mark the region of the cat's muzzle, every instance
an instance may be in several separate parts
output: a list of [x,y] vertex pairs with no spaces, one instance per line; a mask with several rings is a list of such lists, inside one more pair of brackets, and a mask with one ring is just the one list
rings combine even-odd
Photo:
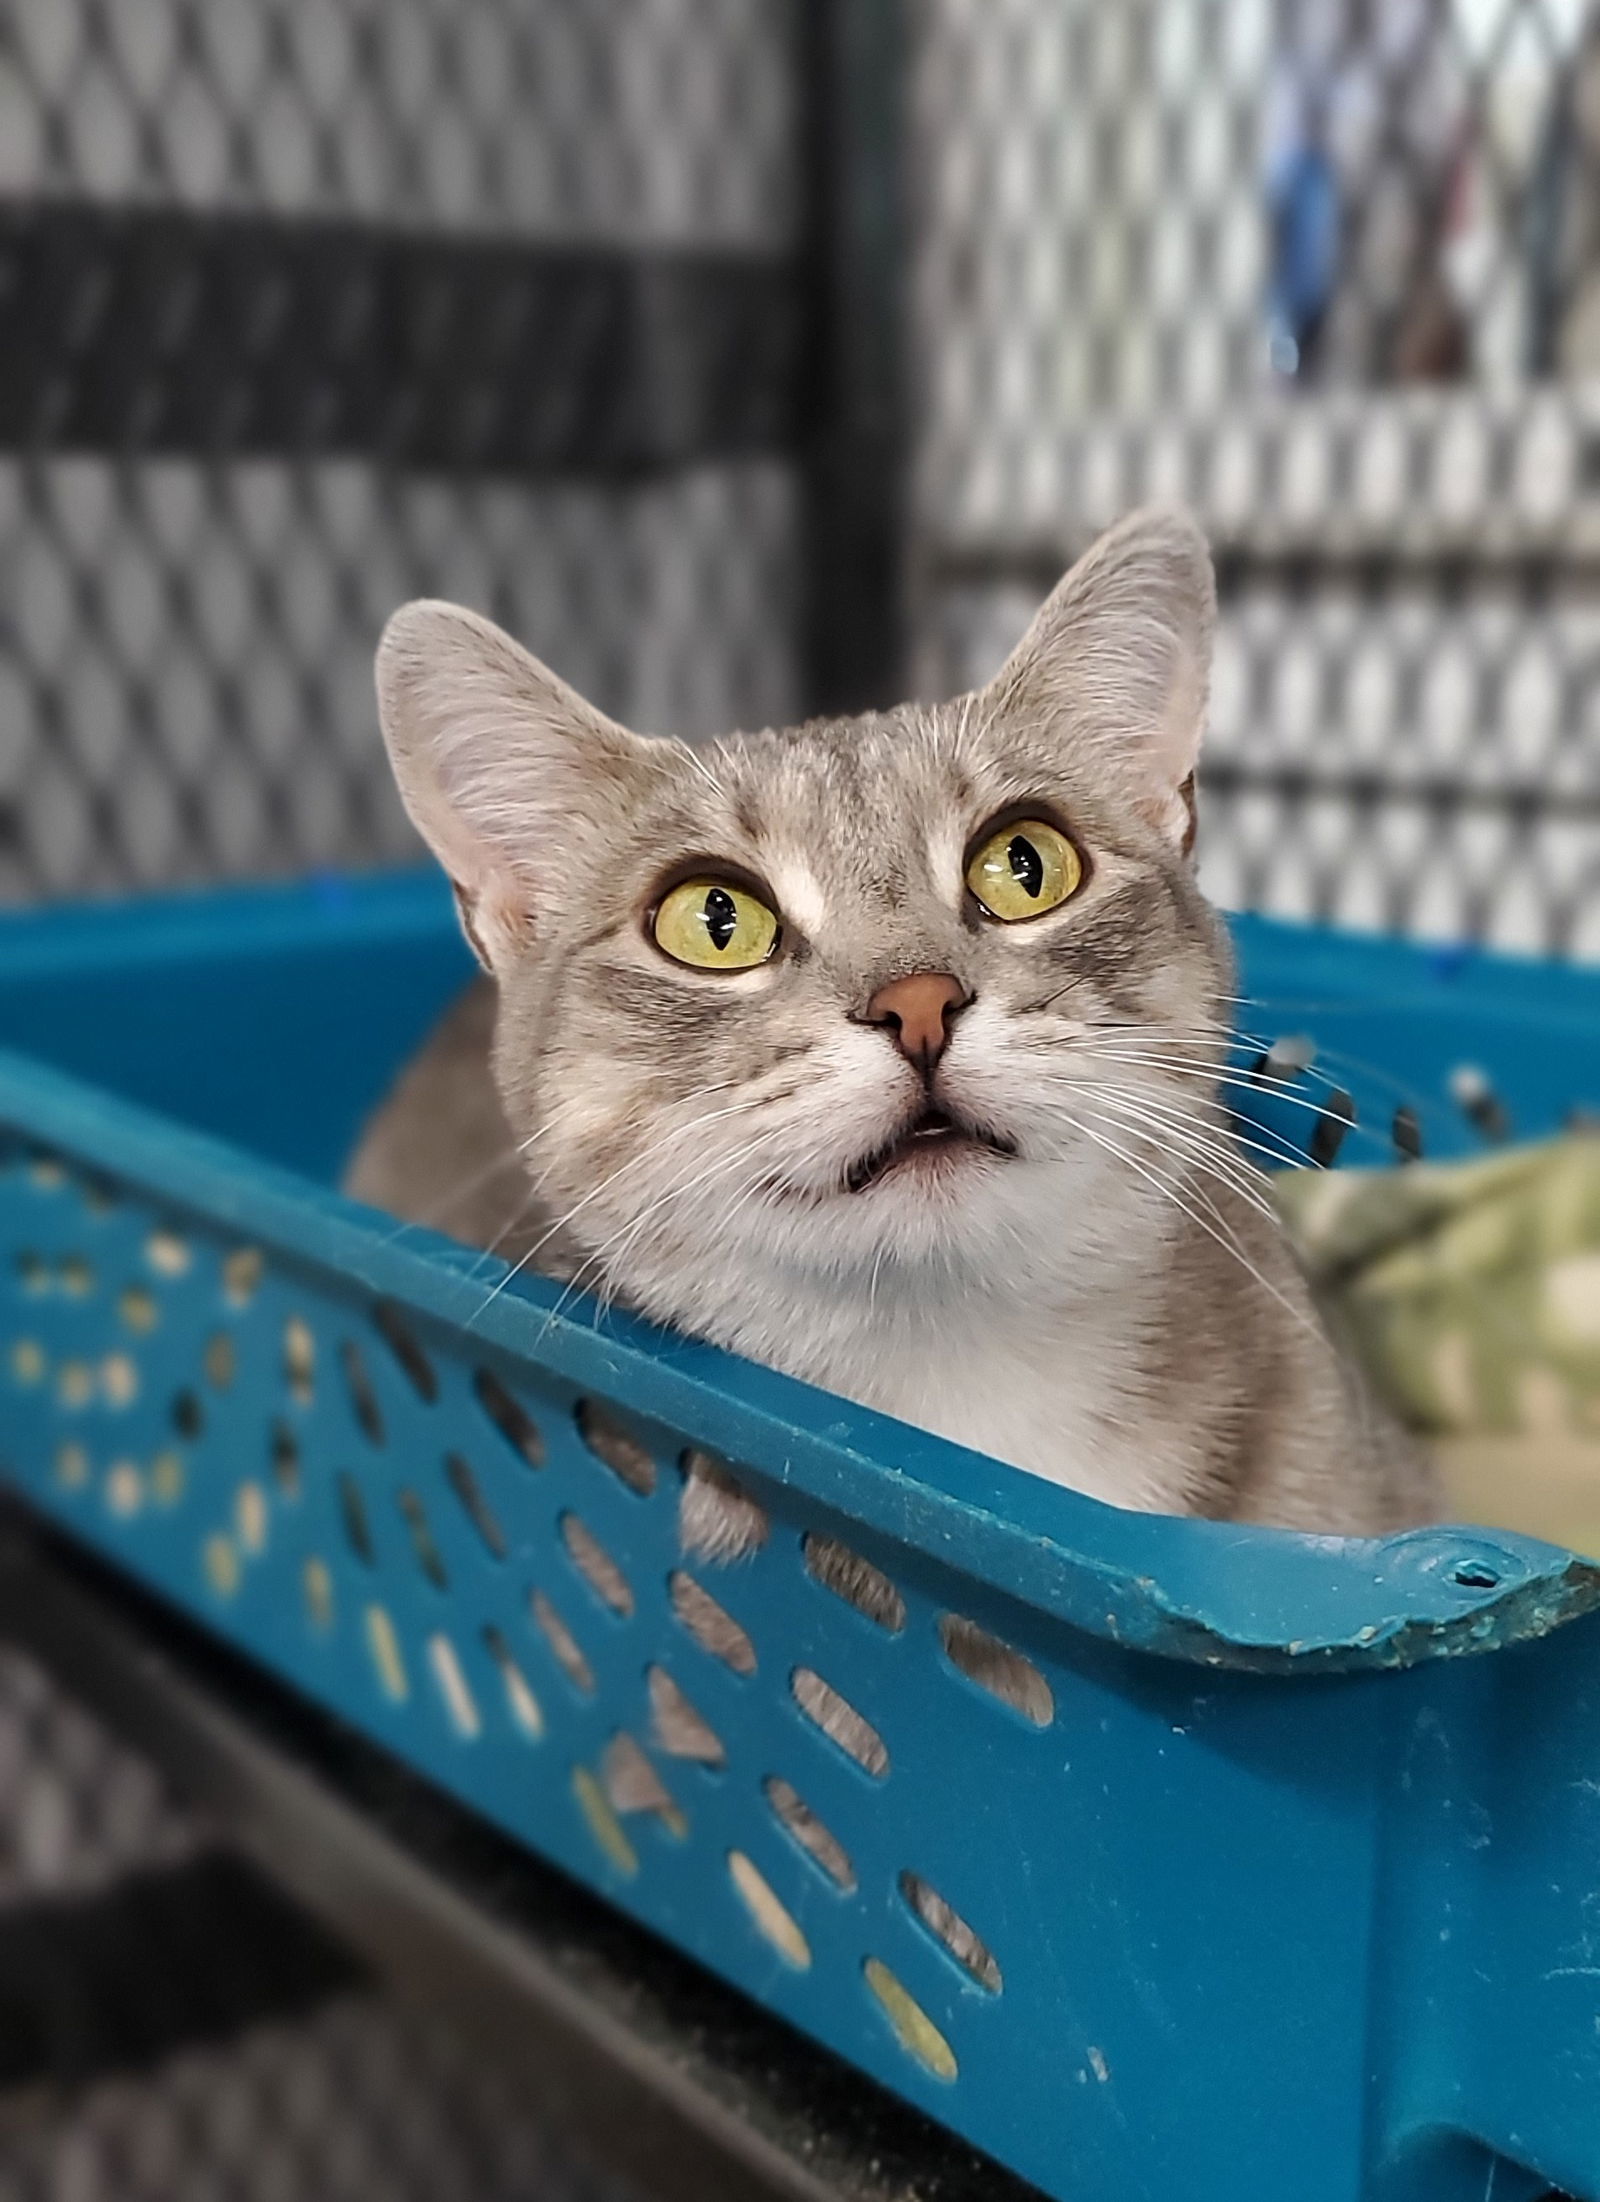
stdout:
[[850,1193],[860,1192],[881,1181],[900,1166],[959,1154],[963,1149],[1005,1158],[1016,1154],[1015,1142],[955,1115],[943,1108],[929,1105],[905,1127],[850,1166],[845,1182]]

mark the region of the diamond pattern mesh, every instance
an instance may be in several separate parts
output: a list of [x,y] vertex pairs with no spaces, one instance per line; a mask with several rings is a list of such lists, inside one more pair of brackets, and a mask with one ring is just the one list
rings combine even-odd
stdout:
[[126,1870],[174,1863],[191,1854],[205,1837],[197,1818],[181,1809],[152,1770],[56,1690],[37,1666],[11,1651],[0,1651],[0,1909],[9,1904],[89,1894],[108,1885]]
[[[370,655],[385,613],[412,593],[455,595],[500,617],[608,708],[652,729],[690,734],[793,715],[796,703],[793,469],[756,457],[625,485],[419,473],[374,457],[230,451],[226,406],[193,456],[141,447],[163,417],[155,377],[164,352],[194,341],[182,275],[167,281],[147,344],[151,391],[118,394],[116,448],[90,450],[60,437],[68,378],[115,378],[102,266],[60,270],[51,323],[62,351],[0,469],[0,896],[8,899],[377,862],[415,854],[383,764],[371,694]],[[790,12],[714,0],[602,0],[579,11],[504,0],[457,10],[442,0],[18,0],[0,27],[0,194],[36,218],[57,202],[375,223],[386,234],[511,239],[552,247],[786,251],[797,220]],[[423,387],[472,374],[447,325],[409,332]],[[267,285],[247,356],[282,350]]]
[[364,461],[209,463],[69,457],[42,462],[0,460],[0,564],[15,622],[15,649],[0,659],[0,721],[16,733],[0,752],[0,893],[15,897],[286,872],[416,853],[381,754],[372,695],[371,651],[387,611],[412,594],[453,596],[491,613],[612,713],[654,730],[691,732],[792,716],[795,697],[785,613],[793,598],[793,483],[776,463],[706,471],[631,490],[385,475]]
[[0,85],[0,190],[223,206],[645,242],[769,243],[788,234],[794,219],[793,98],[787,7],[750,8],[743,0],[586,0],[582,9],[500,0],[456,9],[442,0],[10,0]]
[[1223,603],[1203,852],[1211,887],[1225,899],[1300,914],[1591,955],[1600,952],[1600,740],[1595,721],[1600,329],[1600,13],[1586,0],[1138,0],[1110,10],[1087,0],[939,0],[925,13],[915,72],[922,437],[916,503],[921,682],[936,692],[989,672],[1054,574],[1095,530],[1144,497],[1187,497],[1202,513],[1221,554]]

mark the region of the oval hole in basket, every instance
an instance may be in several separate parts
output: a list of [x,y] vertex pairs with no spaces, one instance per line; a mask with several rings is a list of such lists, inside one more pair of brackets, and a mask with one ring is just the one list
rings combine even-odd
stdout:
[[621,1569],[578,1515],[569,1510],[560,1516],[560,1530],[571,1560],[597,1598],[613,1613],[621,1618],[631,1618],[635,1605],[632,1589]]
[[987,1946],[965,1920],[924,1879],[909,1870],[902,1870],[898,1878],[899,1891],[912,1912],[965,1971],[987,1992],[998,1994],[1003,1985],[1000,1967]]
[[1041,1729],[1049,1725],[1054,1713],[1053,1694],[1047,1681],[1031,1661],[965,1617],[947,1613],[939,1617],[939,1634],[947,1657],[964,1676]]
[[386,1695],[396,1702],[403,1702],[409,1694],[409,1684],[397,1634],[385,1608],[375,1603],[367,1606],[365,1620],[369,1652],[380,1683]]
[[448,1589],[448,1576],[422,1502],[416,1492],[408,1487],[402,1487],[397,1493],[397,1503],[407,1526],[418,1563],[428,1581],[437,1589],[443,1591]]
[[159,1275],[170,1279],[179,1277],[187,1272],[191,1261],[191,1252],[187,1241],[174,1231],[160,1228],[150,1233],[146,1240],[145,1252],[148,1265]]
[[61,1289],[69,1298],[87,1298],[93,1292],[95,1280],[91,1264],[82,1255],[69,1255],[62,1258],[58,1266],[58,1277]]
[[144,1499],[144,1480],[136,1464],[126,1459],[112,1464],[106,1476],[105,1495],[110,1511],[121,1519],[130,1519],[142,1510]]
[[641,1496],[651,1496],[656,1486],[656,1464],[649,1450],[602,1407],[587,1399],[578,1401],[574,1413],[579,1433],[588,1450],[604,1463],[629,1489]]
[[264,1272],[264,1258],[259,1248],[246,1246],[232,1249],[222,1262],[223,1293],[229,1305],[237,1309],[248,1307],[260,1285]]
[[1484,1137],[1498,1143],[1510,1138],[1512,1127],[1508,1112],[1484,1071],[1473,1063],[1460,1063],[1449,1073],[1448,1086],[1451,1095],[1463,1112]]
[[433,1404],[438,1396],[438,1382],[435,1370],[398,1308],[388,1302],[378,1302],[373,1311],[374,1324],[418,1396],[427,1404]]
[[848,1893],[857,1886],[852,1862],[844,1847],[784,1778],[770,1775],[763,1781],[763,1791],[769,1806],[783,1830],[840,1889]]
[[799,1665],[791,1674],[791,1691],[803,1714],[868,1773],[877,1779],[886,1774],[890,1763],[888,1750],[877,1730],[843,1696],[811,1668]]
[[157,1302],[146,1287],[135,1285],[126,1288],[120,1295],[118,1301],[118,1311],[124,1326],[140,1335],[147,1335],[156,1328],[159,1317]]
[[265,1489],[260,1483],[246,1480],[235,1493],[235,1527],[237,1540],[242,1551],[252,1556],[259,1556],[266,1548],[269,1530],[269,1510]]
[[665,1669],[653,1663],[647,1670],[647,1684],[656,1739],[666,1754],[717,1769],[726,1765],[726,1750],[719,1736]]
[[137,1366],[128,1354],[119,1351],[106,1355],[100,1365],[99,1377],[102,1394],[107,1404],[119,1408],[131,1405],[138,1395],[140,1380]]
[[629,1878],[638,1871],[638,1857],[597,1781],[587,1768],[580,1766],[574,1769],[572,1780],[573,1791],[592,1836],[609,1862]]
[[71,1358],[60,1363],[56,1376],[57,1393],[62,1404],[71,1408],[84,1407],[91,1401],[94,1391],[94,1372],[88,1362],[77,1358]]
[[725,1463],[699,1449],[688,1449],[679,1458],[683,1481],[679,1505],[679,1542],[685,1554],[712,1563],[728,1563],[746,1558],[766,1544],[770,1526],[766,1510],[747,1492]]
[[529,1467],[542,1468],[545,1461],[544,1445],[536,1423],[490,1369],[481,1367],[474,1371],[473,1388],[482,1409],[496,1430]]
[[949,2042],[889,1968],[878,1958],[870,1957],[864,1961],[863,1971],[867,1986],[888,2019],[902,2047],[939,2080],[952,2083],[958,2075],[957,2061]]
[[1317,1110],[1307,1150],[1311,1163],[1324,1168],[1331,1167],[1338,1155],[1349,1131],[1358,1121],[1358,1110],[1351,1093],[1335,1085],[1329,1089]]
[[231,1388],[236,1372],[236,1351],[232,1335],[226,1331],[214,1333],[205,1346],[203,1362],[206,1377],[214,1389],[221,1391]]
[[453,1726],[461,1740],[474,1741],[481,1732],[481,1719],[476,1702],[452,1641],[443,1632],[435,1632],[428,1640],[429,1659],[439,1691]]
[[172,1423],[178,1434],[186,1440],[192,1441],[199,1438],[204,1428],[204,1415],[199,1401],[193,1390],[181,1389],[173,1397],[170,1410]]
[[514,1723],[525,1736],[536,1741],[543,1737],[545,1726],[544,1717],[537,1698],[518,1663],[504,1634],[497,1626],[488,1623],[483,1630],[484,1642],[501,1675],[509,1711]]
[[239,1588],[242,1571],[237,1549],[227,1535],[219,1531],[212,1534],[205,1541],[202,1552],[202,1562],[209,1585],[216,1595],[224,1598],[231,1597]]
[[736,1620],[684,1570],[677,1570],[669,1577],[669,1588],[674,1614],[696,1643],[739,1675],[748,1676],[756,1672],[757,1660],[753,1641]]
[[748,1856],[739,1850],[729,1850],[727,1860],[730,1876],[755,1925],[770,1945],[790,1964],[799,1969],[807,1969],[811,1962],[810,1947],[798,1923]]
[[602,1781],[609,1801],[619,1815],[654,1813],[668,1830],[680,1836],[687,1832],[687,1821],[658,1772],[636,1739],[626,1731],[618,1731],[607,1746],[601,1764]]
[[590,1665],[567,1625],[545,1594],[536,1590],[531,1594],[529,1604],[532,1619],[543,1635],[559,1665],[570,1682],[585,1695],[592,1694],[595,1688],[595,1679]]
[[354,1478],[347,1473],[341,1473],[337,1480],[341,1517],[347,1541],[356,1557],[368,1567],[374,1565],[375,1555],[369,1521],[363,1496]]
[[63,1488],[71,1490],[82,1489],[90,1480],[91,1466],[86,1448],[75,1441],[66,1441],[58,1447],[55,1457],[56,1478]]
[[327,1564],[320,1556],[311,1555],[304,1561],[302,1569],[302,1585],[308,1620],[315,1631],[324,1632],[331,1627],[334,1617],[334,1583],[332,1573]]
[[314,1395],[315,1361],[315,1342],[308,1324],[300,1316],[292,1315],[285,1322],[283,1336],[283,1364],[285,1381],[294,1402],[301,1406],[310,1406]]
[[20,1385],[31,1385],[40,1382],[44,1376],[48,1365],[44,1350],[36,1339],[20,1338],[13,1341],[10,1358],[13,1376]]
[[504,1533],[486,1498],[470,1465],[462,1455],[452,1452],[446,1455],[445,1466],[447,1481],[491,1556],[497,1560],[504,1560],[508,1548]]
[[365,1436],[375,1445],[383,1445],[385,1438],[383,1419],[365,1362],[356,1344],[348,1339],[340,1342],[340,1358],[354,1415]]
[[298,1497],[300,1492],[300,1456],[298,1443],[293,1432],[282,1418],[275,1418],[271,1426],[270,1439],[270,1455],[274,1479],[285,1496]]
[[839,1541],[817,1533],[808,1533],[802,1542],[805,1567],[813,1579],[871,1621],[892,1634],[901,1632],[906,1624],[906,1609],[903,1597],[883,1572]]

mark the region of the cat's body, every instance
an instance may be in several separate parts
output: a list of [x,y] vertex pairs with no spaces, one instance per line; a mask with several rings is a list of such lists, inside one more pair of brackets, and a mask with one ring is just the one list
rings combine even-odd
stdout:
[[647,1314],[1031,1471],[1121,1505],[1367,1534],[1426,1518],[1432,1497],[1417,1459],[1334,1350],[1216,1093],[1233,981],[1223,928],[1195,887],[1188,852],[1212,603],[1205,549],[1181,516],[1143,515],[1114,533],[1062,584],[997,682],[971,698],[686,749],[614,728],[485,622],[437,605],[398,614],[379,657],[385,725],[408,806],[456,882],[470,936],[494,976],[457,1007],[372,1125],[349,1180],[359,1196],[621,1297]]

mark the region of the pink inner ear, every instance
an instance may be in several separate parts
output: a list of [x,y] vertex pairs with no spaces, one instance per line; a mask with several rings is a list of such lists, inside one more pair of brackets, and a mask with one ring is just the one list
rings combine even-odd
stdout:
[[467,940],[481,966],[493,975],[497,970],[497,957],[525,942],[531,930],[531,914],[524,900],[506,879],[493,874],[479,890],[470,889],[452,877],[451,884],[461,926]]
[[451,884],[459,921],[463,932],[479,963],[486,971],[491,969],[490,959],[476,923],[475,900],[457,880],[452,879]]

